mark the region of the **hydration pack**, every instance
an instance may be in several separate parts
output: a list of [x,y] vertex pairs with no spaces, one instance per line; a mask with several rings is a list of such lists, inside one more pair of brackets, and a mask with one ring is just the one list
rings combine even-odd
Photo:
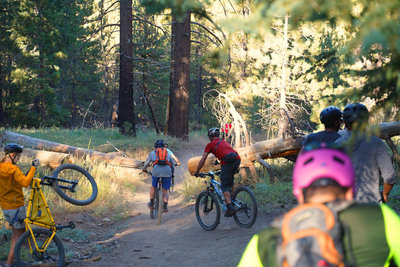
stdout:
[[171,163],[167,160],[168,152],[166,148],[158,148],[155,150],[156,156],[156,161],[153,162],[153,166],[157,164],[160,165],[168,165],[172,167]]
[[338,217],[338,212],[345,209],[350,206],[353,202],[349,201],[338,201],[325,204],[309,203],[300,205],[290,211],[279,221],[274,224],[282,230],[278,238],[277,249],[277,258],[279,266],[290,267],[305,267],[318,266],[325,267],[338,266],[342,267],[346,266],[344,258],[343,247],[342,243],[343,229]]

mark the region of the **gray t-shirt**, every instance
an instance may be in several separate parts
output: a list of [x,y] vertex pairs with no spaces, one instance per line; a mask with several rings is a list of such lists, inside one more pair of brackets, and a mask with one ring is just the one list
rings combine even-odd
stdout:
[[352,160],[356,176],[355,185],[355,200],[359,202],[378,202],[381,198],[379,187],[379,180],[381,176],[386,184],[394,184],[396,181],[396,173],[392,164],[390,155],[385,145],[381,139],[375,136],[367,136],[363,135],[352,140],[351,137],[351,131],[341,132],[341,137],[334,142],[345,146]]
[[[153,167],[152,172],[152,176],[157,177],[172,177],[172,170],[170,166],[168,165],[161,165],[155,164]],[[150,164],[151,163],[156,161],[157,159],[157,157],[155,151],[151,151],[153,152],[150,152],[147,158],[143,167],[143,169],[146,169]],[[170,154],[168,152],[167,159],[172,165],[175,163],[172,158]]]

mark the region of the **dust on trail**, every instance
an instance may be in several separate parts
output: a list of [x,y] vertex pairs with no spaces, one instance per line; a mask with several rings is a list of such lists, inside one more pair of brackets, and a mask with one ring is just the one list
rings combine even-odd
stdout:
[[98,253],[101,258],[96,261],[78,262],[67,266],[111,266],[115,267],[124,266],[236,266],[251,236],[263,228],[274,218],[266,214],[259,213],[255,224],[250,228],[242,228],[237,225],[232,218],[221,217],[220,223],[214,231],[206,231],[201,228],[196,219],[194,208],[194,202],[185,203],[182,196],[178,193],[184,183],[184,174],[187,170],[187,160],[194,156],[201,156],[207,143],[206,139],[195,138],[188,143],[183,142],[180,147],[173,150],[183,165],[177,167],[175,175],[175,191],[170,194],[169,207],[169,212],[163,214],[161,225],[156,225],[155,220],[150,219],[148,206],[150,179],[149,177],[137,190],[132,200],[135,211],[141,214],[114,224],[107,230],[112,237],[110,239],[113,245],[102,253]]

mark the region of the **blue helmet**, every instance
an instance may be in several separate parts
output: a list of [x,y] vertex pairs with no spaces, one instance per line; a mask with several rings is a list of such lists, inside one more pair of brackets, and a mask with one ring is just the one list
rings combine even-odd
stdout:
[[334,123],[336,121],[341,120],[342,116],[342,112],[341,111],[338,107],[334,106],[330,106],[326,108],[322,110],[322,111],[320,114],[320,119],[321,123],[330,125]]
[[23,149],[22,146],[19,145],[15,143],[8,143],[10,144],[6,144],[4,148],[4,152],[7,154],[12,153],[22,153]]
[[163,140],[157,140],[154,145],[154,147],[158,148],[163,147],[164,147],[164,143]]

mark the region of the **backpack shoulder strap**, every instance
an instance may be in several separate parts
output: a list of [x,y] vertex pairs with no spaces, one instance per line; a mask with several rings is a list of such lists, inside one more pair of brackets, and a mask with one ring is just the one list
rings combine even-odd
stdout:
[[222,141],[222,139],[220,139],[216,145],[215,148],[214,152],[216,153],[217,149],[217,148]]

